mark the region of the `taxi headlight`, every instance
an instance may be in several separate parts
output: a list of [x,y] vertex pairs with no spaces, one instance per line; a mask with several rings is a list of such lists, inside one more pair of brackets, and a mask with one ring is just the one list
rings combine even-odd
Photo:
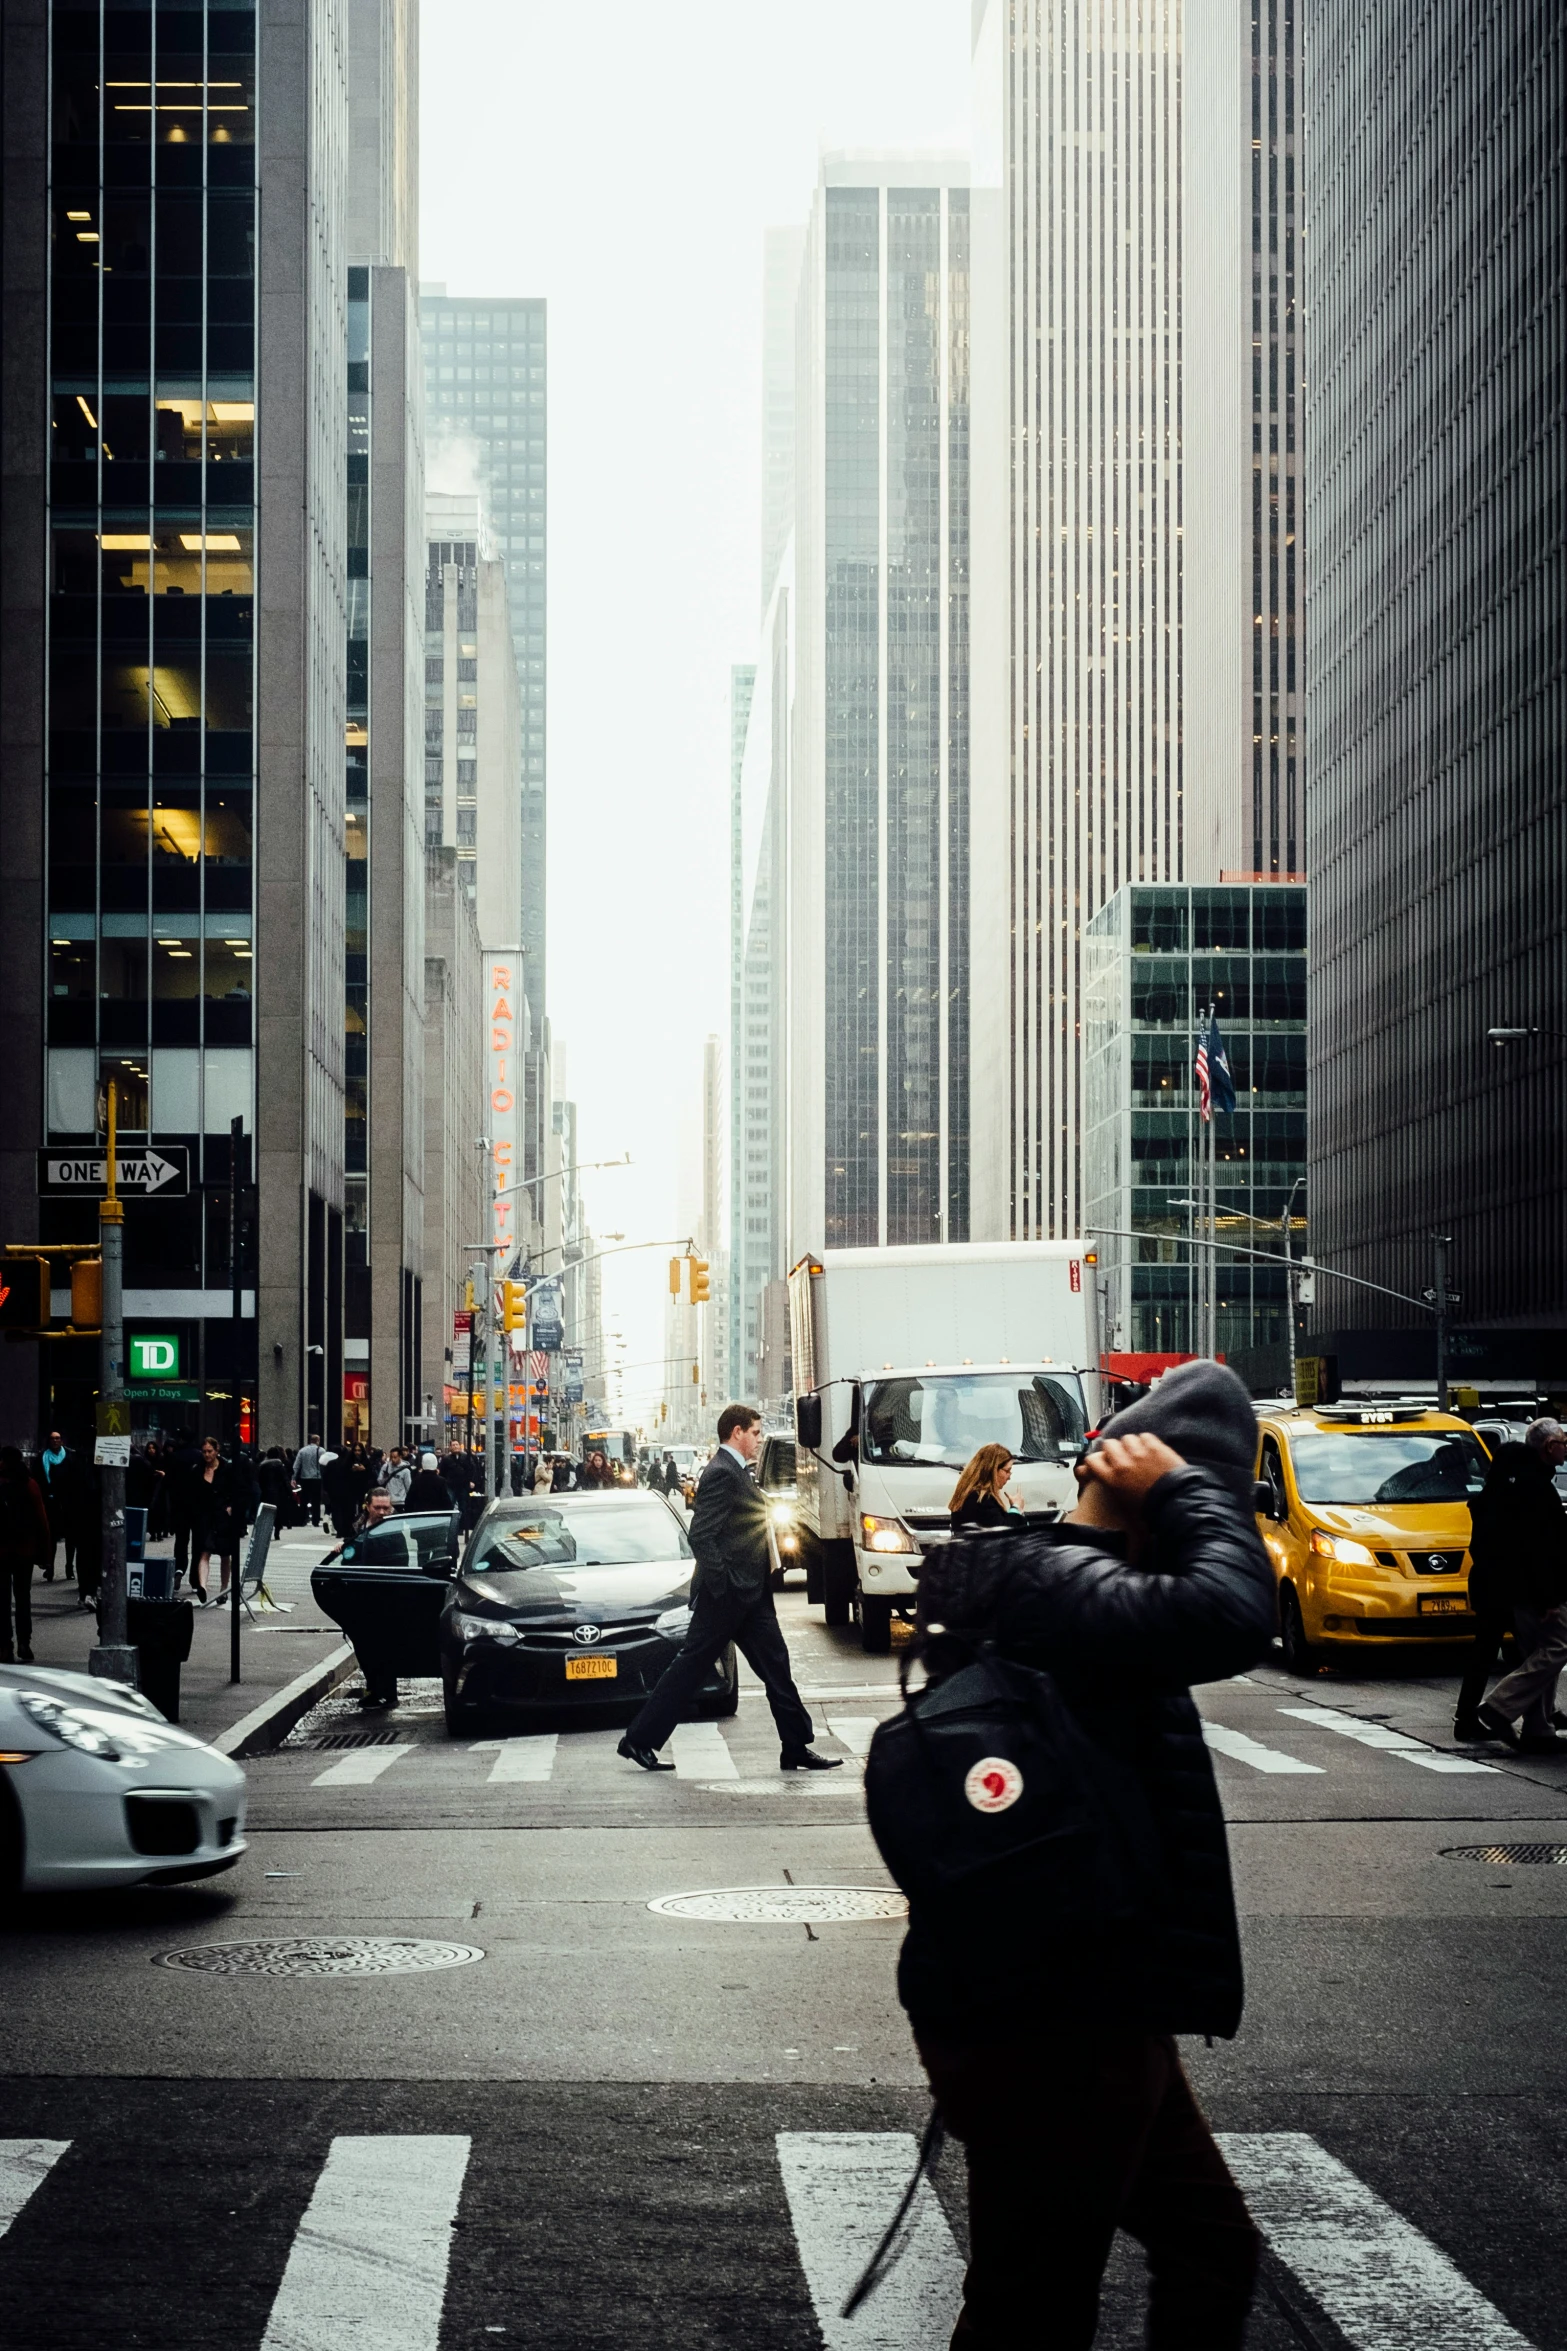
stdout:
[[1368,1546],[1348,1538],[1331,1536],[1316,1528],[1310,1536],[1310,1549],[1317,1556],[1348,1565],[1373,1566],[1377,1564],[1375,1554]]
[[918,1553],[919,1545],[901,1519],[864,1513],[861,1517],[862,1549],[880,1553]]
[[504,1620],[470,1616],[459,1612],[457,1618],[459,1634],[465,1644],[488,1639],[503,1645],[514,1645],[521,1638],[516,1626]]

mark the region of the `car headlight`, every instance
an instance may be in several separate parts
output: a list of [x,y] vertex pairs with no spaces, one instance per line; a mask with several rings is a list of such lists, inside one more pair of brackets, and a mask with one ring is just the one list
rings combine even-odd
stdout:
[[669,1639],[683,1641],[689,1631],[692,1615],[690,1605],[682,1604],[664,1611],[655,1619],[654,1628],[659,1634]]
[[785,1501],[778,1501],[771,1504],[771,1517],[775,1526],[782,1528],[792,1524],[794,1517],[793,1505]]
[[1348,1538],[1331,1536],[1319,1529],[1314,1529],[1310,1538],[1310,1549],[1317,1556],[1345,1564],[1372,1566],[1377,1564],[1375,1554],[1368,1546]]
[[863,1513],[861,1517],[862,1548],[879,1553],[918,1553],[920,1546],[900,1518]]
[[520,1637],[517,1627],[505,1620],[476,1617],[458,1612],[456,1620],[459,1634],[464,1643],[492,1641],[501,1645],[515,1645]]
[[24,1692],[19,1694],[19,1704],[40,1728],[67,1745],[107,1761],[122,1761],[120,1747],[104,1724],[102,1717],[40,1693]]

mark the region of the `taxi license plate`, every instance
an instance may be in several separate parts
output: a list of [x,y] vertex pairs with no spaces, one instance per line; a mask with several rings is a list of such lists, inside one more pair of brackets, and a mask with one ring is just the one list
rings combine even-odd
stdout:
[[565,1661],[565,1675],[567,1680],[577,1681],[616,1678],[618,1674],[618,1659],[611,1655],[568,1656]]
[[1467,1612],[1467,1599],[1458,1595],[1421,1595],[1418,1604],[1420,1614],[1457,1614]]

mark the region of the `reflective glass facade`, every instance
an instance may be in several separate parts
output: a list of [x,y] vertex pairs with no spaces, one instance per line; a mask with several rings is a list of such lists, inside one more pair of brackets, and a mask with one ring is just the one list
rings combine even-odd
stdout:
[[[1313,899],[1313,1231],[1326,1261],[1416,1296],[1432,1278],[1431,1233],[1446,1232],[1465,1322],[1498,1334],[1486,1360],[1498,1377],[1559,1362],[1567,1309],[1567,926],[1567,683],[1562,656],[1567,590],[1567,406],[1563,395],[1567,273],[1561,147],[1567,88],[1563,11],[1548,0],[1387,0],[1372,11],[1310,0],[1305,19],[1309,196],[1306,448],[1310,561],[1307,828]],[[1318,1325],[1421,1328],[1410,1309],[1357,1292],[1354,1308],[1319,1295]],[[1546,1032],[1498,1051],[1485,1032],[1512,1023]],[[1423,1333],[1418,1367],[1429,1378],[1432,1343]]]
[[[1196,1044],[1207,1006],[1214,1006],[1238,1096],[1235,1113],[1214,1118],[1218,1234],[1260,1252],[1282,1249],[1283,1220],[1306,1163],[1307,892],[1297,885],[1129,887],[1119,893],[1089,922],[1084,951],[1084,1230],[1097,1237],[1105,1293],[1104,1344],[1114,1352],[1196,1353],[1191,1233],[1204,1139],[1194,1072]],[[1216,1344],[1221,1355],[1288,1342],[1283,1271],[1225,1259],[1220,1251]],[[1295,1195],[1291,1250],[1305,1253],[1304,1201]]]
[[823,1065],[825,1244],[838,1247],[967,1239],[967,937],[968,189],[827,185],[821,222],[822,462],[825,1004]]

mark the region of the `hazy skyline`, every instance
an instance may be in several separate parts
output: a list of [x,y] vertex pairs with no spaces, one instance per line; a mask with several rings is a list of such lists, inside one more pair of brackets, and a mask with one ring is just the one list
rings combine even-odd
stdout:
[[[754,658],[759,588],[762,235],[767,226],[804,220],[823,149],[967,145],[968,0],[801,0],[786,11],[737,0],[692,0],[658,16],[620,0],[590,12],[459,0],[423,25],[421,275],[458,294],[541,295],[549,303],[549,1005],[588,1162],[631,1150],[630,1171],[585,1179],[594,1227],[660,1242],[677,1234],[681,1120],[699,1118],[702,1038],[728,1029],[727,791],[729,665]],[[605,1264],[605,1329],[624,1332],[628,1364],[663,1353],[664,1254],[653,1250]],[[660,1372],[627,1379],[633,1420],[660,1391]]]

